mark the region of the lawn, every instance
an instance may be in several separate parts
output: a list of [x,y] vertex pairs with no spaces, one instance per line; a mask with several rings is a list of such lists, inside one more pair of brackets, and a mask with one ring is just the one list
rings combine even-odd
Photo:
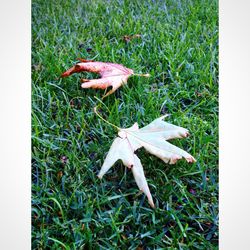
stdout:
[[[149,1],[96,0],[88,1],[52,1],[32,0],[32,249],[218,249],[218,4],[217,0],[193,1],[189,0]],[[137,154],[141,160],[156,208],[152,209],[149,205],[145,196],[139,192],[131,171],[125,168],[120,161],[99,181],[97,175],[113,140],[117,135],[117,131],[97,117],[92,108],[104,94],[104,90],[81,89],[80,78],[96,78],[97,76],[90,73],[75,74],[67,78],[60,78],[61,73],[76,63],[78,58],[93,59],[99,61],[120,63],[138,73],[151,73],[151,78],[135,76],[130,78],[127,84],[103,100],[101,115],[110,122],[120,127],[130,127],[137,121],[141,128],[163,114],[171,114],[165,121],[188,129],[191,137],[170,141],[175,145],[187,151],[197,159],[197,163],[189,164],[182,159],[174,165],[169,165],[142,149],[138,150]],[[140,37],[125,41],[122,36],[140,34]]]

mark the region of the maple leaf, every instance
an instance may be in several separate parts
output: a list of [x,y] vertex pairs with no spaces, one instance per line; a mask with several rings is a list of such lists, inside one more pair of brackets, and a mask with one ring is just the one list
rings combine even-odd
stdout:
[[132,170],[133,175],[139,188],[147,197],[150,205],[154,208],[154,203],[146,180],[141,162],[134,152],[139,148],[143,147],[150,153],[158,157],[167,163],[173,164],[183,157],[185,158],[187,162],[195,162],[195,158],[185,151],[165,141],[170,139],[187,137],[189,134],[187,129],[162,121],[167,115],[161,117],[156,119],[148,125],[140,129],[139,128],[136,122],[132,127],[125,129],[120,129],[118,133],[119,137],[115,138],[98,175],[99,178],[102,178],[104,174],[108,171],[117,160],[122,160],[123,164]]
[[78,59],[82,62],[76,64],[76,65],[69,69],[60,76],[65,77],[69,76],[74,73],[84,72],[82,71],[97,73],[101,76],[101,78],[88,80],[89,79],[82,79],[83,84],[80,86],[83,88],[91,88],[106,89],[111,86],[113,88],[105,94],[103,98],[111,94],[117,90],[121,85],[126,84],[129,77],[133,75],[138,75],[148,77],[151,75],[147,74],[135,74],[133,70],[125,67],[120,64],[100,62],[95,62],[90,60]]

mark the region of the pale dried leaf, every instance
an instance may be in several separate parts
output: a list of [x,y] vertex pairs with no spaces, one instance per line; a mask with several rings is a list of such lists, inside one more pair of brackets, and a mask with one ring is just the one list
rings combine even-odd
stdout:
[[139,148],[143,147],[150,153],[158,157],[167,163],[173,164],[183,157],[185,158],[187,162],[195,162],[195,158],[185,151],[165,141],[169,139],[187,137],[189,132],[184,128],[167,123],[162,120],[167,116],[162,116],[143,128],[139,129],[137,122],[132,127],[125,129],[120,129],[118,136],[114,141],[105,160],[100,172],[98,176],[101,178],[112,166],[118,159],[122,160],[124,165],[130,168],[132,167],[133,175],[140,190],[145,193],[151,206],[154,207],[154,204],[152,198],[143,170],[140,160],[134,153]]

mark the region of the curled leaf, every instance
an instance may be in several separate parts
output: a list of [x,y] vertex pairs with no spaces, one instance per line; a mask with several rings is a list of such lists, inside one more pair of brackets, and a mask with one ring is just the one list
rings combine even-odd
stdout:
[[[140,75],[134,73],[132,69],[127,68],[120,64],[100,62],[96,62],[88,60],[82,59],[78,59],[82,62],[76,64],[76,65],[69,69],[60,76],[62,77],[66,77],[71,75],[75,73],[84,72],[82,71],[97,73],[102,77],[98,79],[81,79],[82,84],[81,87],[84,88],[88,88],[107,89],[108,87],[112,87],[112,89],[106,93],[104,97],[108,96],[117,90],[121,85],[126,84],[129,77],[133,75]],[[149,76],[148,73],[140,76]]]

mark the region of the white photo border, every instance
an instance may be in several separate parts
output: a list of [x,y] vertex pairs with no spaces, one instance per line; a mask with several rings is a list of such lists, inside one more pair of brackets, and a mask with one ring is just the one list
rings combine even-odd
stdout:
[[[249,210],[250,204],[250,182],[249,178],[250,174],[249,152],[250,134],[248,130],[250,126],[250,19],[249,11],[250,7],[250,2],[246,0],[233,1],[229,0],[219,0],[219,7],[219,101],[219,152],[219,185],[220,195],[219,204],[220,228],[219,232],[220,236],[219,246],[221,250],[236,249],[248,249],[249,245],[248,241],[250,220]],[[0,187],[1,199],[0,219],[1,223],[1,249],[31,249],[31,1],[6,1],[1,4],[0,15],[1,38],[0,42],[1,60],[1,93],[0,104],[2,117],[0,125],[1,167]]]

